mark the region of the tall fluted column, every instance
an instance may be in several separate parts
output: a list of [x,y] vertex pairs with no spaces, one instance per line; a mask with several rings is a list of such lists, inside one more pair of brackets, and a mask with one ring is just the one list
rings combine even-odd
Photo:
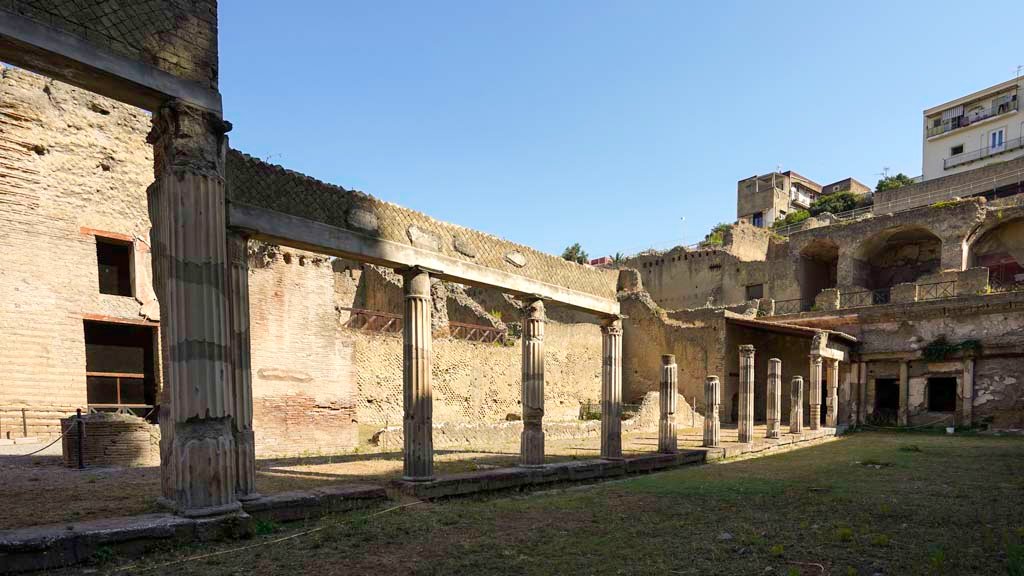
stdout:
[[867,362],[858,362],[859,399],[858,424],[866,424],[869,411],[867,372]]
[[828,364],[829,372],[827,382],[826,413],[826,421],[825,425],[832,428],[836,427],[838,422],[838,408],[839,406],[838,391],[840,372],[840,362],[836,359],[829,359]]
[[720,412],[721,390],[720,382],[717,376],[711,375],[706,378],[704,390],[705,400],[704,426],[703,433],[703,447],[717,447],[721,445],[720,434]]
[[232,367],[232,381],[234,405],[233,431],[236,451],[235,466],[236,494],[240,500],[258,499],[255,483],[256,474],[255,463],[255,442],[253,428],[253,405],[251,372],[248,268],[248,238],[243,234],[227,232],[227,251],[229,263],[228,296],[230,327],[230,339],[229,348]]
[[432,416],[432,348],[430,278],[428,273],[419,267],[403,271],[405,297],[403,321],[403,348],[404,466],[403,479],[410,481],[425,481],[433,479]]
[[738,430],[738,441],[742,443],[748,443],[753,441],[754,414],[754,362],[755,348],[751,345],[740,345],[739,351]]
[[148,140],[154,146],[155,184],[149,188],[153,266],[161,309],[162,350],[165,379],[174,431],[168,446],[162,452],[162,466],[171,468],[165,489],[178,513],[188,516],[203,516],[239,510],[240,504],[236,496],[232,377],[226,280],[227,253],[224,167],[227,143],[226,134],[231,126],[213,113],[172,100],[155,111]]
[[975,358],[972,356],[966,356],[963,360],[962,387],[960,394],[960,426],[969,427],[973,425],[973,405],[975,378]]
[[615,318],[606,322],[602,329],[603,338],[602,367],[602,416],[601,457],[607,459],[617,459],[622,457],[621,444],[622,382],[622,326],[621,319]]
[[803,391],[804,383],[801,376],[793,376],[791,383],[791,400],[790,423],[790,433],[799,434],[803,432],[803,412],[802,408],[803,402]]
[[662,364],[659,397],[660,401],[659,436],[659,453],[677,453],[677,428],[676,421],[678,381],[677,368],[674,355],[666,354],[661,356]]
[[778,439],[781,435],[781,380],[782,364],[780,359],[776,358],[769,359],[769,367],[767,387],[766,418],[766,438]]
[[811,430],[819,430],[821,423],[821,403],[822,367],[822,359],[819,355],[813,354],[810,357],[809,410],[809,426]]
[[522,323],[522,372],[521,395],[523,415],[523,431],[521,435],[521,451],[520,464],[524,466],[539,466],[544,464],[544,434],[543,430],[545,374],[544,369],[544,346],[545,308],[542,300],[535,300],[525,308]]

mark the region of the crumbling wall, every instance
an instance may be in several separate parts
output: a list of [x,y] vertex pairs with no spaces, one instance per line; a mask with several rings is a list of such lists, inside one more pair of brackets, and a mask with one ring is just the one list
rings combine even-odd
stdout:
[[358,442],[355,342],[349,333],[341,329],[335,311],[335,270],[328,258],[306,252],[252,243],[249,280],[254,424],[257,454],[261,456],[304,453],[331,453],[352,449]]
[[[151,304],[148,316],[156,316],[149,286],[139,286],[135,298],[99,294],[94,231],[112,232],[134,240],[137,268],[149,269],[146,188],[153,179],[151,147],[145,143],[150,117],[142,111],[18,69],[0,66],[0,223],[0,303],[0,334],[5,344],[0,349],[0,407],[18,412],[24,407],[35,424],[29,428],[29,436],[54,435],[59,429],[58,417],[86,404],[83,318],[92,317],[144,321],[143,303]],[[4,413],[0,420],[0,435],[22,436],[22,423]]]
[[[135,416],[109,413],[88,414],[82,417],[82,464],[89,467],[116,466],[154,466],[160,463],[159,447],[160,433],[158,427],[143,419]],[[63,428],[67,430],[61,441],[64,464],[69,467],[77,467],[79,460],[79,429],[75,417],[68,417],[60,421]]]
[[974,417],[975,422],[988,424],[997,429],[1024,429],[1024,366],[1020,357],[1004,357],[1002,358],[983,358],[976,361],[975,376]]

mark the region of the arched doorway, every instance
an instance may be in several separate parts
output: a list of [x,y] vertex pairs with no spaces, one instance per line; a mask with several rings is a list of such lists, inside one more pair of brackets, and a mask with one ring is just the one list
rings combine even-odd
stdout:
[[1024,268],[1021,264],[1024,260],[1024,217],[1000,224],[984,232],[971,244],[968,259],[970,267],[987,267],[989,271],[989,282],[994,291],[1005,291],[1024,288]]
[[924,276],[940,271],[942,242],[940,238],[924,227],[918,226],[901,226],[885,230],[867,239],[858,247],[854,260],[854,281],[856,285],[873,290],[884,290],[901,283],[912,283]]
[[838,251],[838,246],[835,242],[825,239],[817,239],[810,243],[801,250],[798,271],[801,303],[807,306],[813,305],[816,296],[823,290],[837,287]]

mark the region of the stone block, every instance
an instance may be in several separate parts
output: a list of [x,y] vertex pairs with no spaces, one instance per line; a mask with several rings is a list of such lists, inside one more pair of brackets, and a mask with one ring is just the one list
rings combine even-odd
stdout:
[[989,269],[986,267],[976,267],[961,271],[957,274],[955,292],[957,296],[967,296],[980,294],[987,290],[989,283]]
[[840,291],[836,288],[829,288],[821,291],[815,298],[815,309],[822,311],[834,311],[839,309],[840,305]]
[[891,303],[911,303],[917,301],[918,289],[917,284],[911,283],[901,283],[892,287],[890,293],[890,299]]

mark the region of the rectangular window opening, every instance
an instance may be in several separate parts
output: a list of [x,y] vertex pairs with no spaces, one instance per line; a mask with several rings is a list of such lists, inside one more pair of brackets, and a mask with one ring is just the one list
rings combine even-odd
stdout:
[[764,216],[762,212],[758,212],[753,214],[752,221],[753,226],[758,227],[764,227]]
[[156,404],[156,380],[154,372],[154,329],[144,326],[87,321],[84,324],[86,357],[87,402],[91,411],[126,412],[145,417]]
[[746,300],[760,299],[764,297],[763,284],[755,284],[746,286]]
[[927,379],[928,410],[931,412],[956,412],[956,397],[957,379],[954,377],[936,377]]
[[131,264],[133,252],[132,243],[96,236],[96,248],[99,284],[99,293],[121,296],[132,296]]
[[950,152],[950,156],[955,156],[963,153],[964,151],[964,146],[965,145],[962,144],[951,147]]

